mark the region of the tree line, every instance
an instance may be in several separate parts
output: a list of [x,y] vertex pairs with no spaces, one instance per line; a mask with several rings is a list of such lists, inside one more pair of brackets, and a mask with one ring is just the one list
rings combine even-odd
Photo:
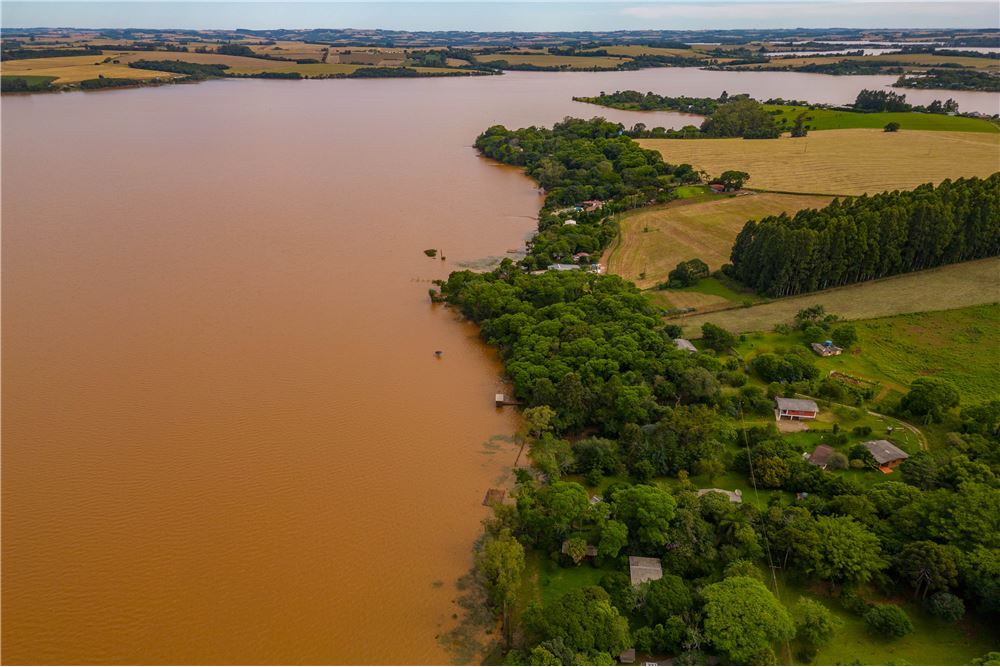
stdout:
[[807,209],[790,216],[783,214],[748,222],[737,237],[731,252],[731,266],[724,267],[728,274],[754,290],[770,296],[789,296],[964,261],[998,255],[1000,251],[1000,172],[987,178],[967,178],[945,181],[936,187],[928,183],[911,191],[896,191],[835,201],[823,209]]

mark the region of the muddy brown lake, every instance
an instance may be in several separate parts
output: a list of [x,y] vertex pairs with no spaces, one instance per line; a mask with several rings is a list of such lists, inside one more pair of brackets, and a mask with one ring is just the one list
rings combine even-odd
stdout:
[[[648,70],[628,73],[522,73],[468,79],[282,81],[232,80],[131,90],[4,97],[2,131],[3,299],[2,634],[5,663],[441,663],[455,658],[437,639],[455,624],[456,579],[470,568],[487,489],[509,476],[517,415],[492,404],[502,368],[471,326],[428,301],[429,281],[524,244],[542,198],[526,176],[478,157],[470,144],[489,125],[548,125],[569,114],[676,127],[693,121],[684,115],[618,112],[576,103],[570,97],[627,88],[699,96],[727,92],[828,102],[850,102],[861,88],[888,85],[894,77],[830,77],[802,74]],[[907,90],[912,102],[955,96],[965,110],[992,111],[995,95]],[[426,258],[424,248],[440,248],[447,260]]]

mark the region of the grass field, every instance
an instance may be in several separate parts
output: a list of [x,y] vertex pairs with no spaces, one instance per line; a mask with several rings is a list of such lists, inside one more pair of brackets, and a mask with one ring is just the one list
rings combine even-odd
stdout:
[[668,273],[680,262],[698,257],[714,270],[728,261],[734,238],[748,220],[784,212],[793,213],[801,209],[823,207],[831,201],[829,197],[757,193],[755,194],[720,198],[710,195],[708,201],[699,196],[676,200],[665,205],[641,209],[619,216],[620,235],[603,259],[608,271],[628,278],[644,289],[666,280]]
[[[813,359],[823,372],[838,371],[865,379],[878,381],[885,389],[902,393],[916,378],[930,376],[945,378],[954,383],[962,395],[962,403],[966,405],[997,397],[996,379],[1000,374],[1000,347],[995,343],[1000,337],[1000,304],[989,304],[951,310],[908,314],[857,321],[858,343],[850,350],[839,356]],[[800,346],[806,342],[799,332],[789,334],[767,333],[749,333],[737,348],[744,356]]]
[[811,109],[805,107],[765,105],[765,109],[782,111],[776,118],[777,123],[785,119],[788,128],[792,127],[797,116],[802,113],[806,113],[805,125],[812,130],[822,130],[864,128],[882,129],[889,122],[898,122],[903,130],[975,132],[1000,133],[1000,126],[983,119],[935,114],[907,112],[859,113],[830,109]]
[[669,164],[689,163],[714,175],[733,168],[750,173],[748,187],[785,192],[854,195],[897,189],[909,189],[924,183],[965,176],[987,176],[1000,170],[1000,133],[905,131],[891,133],[870,129],[846,129],[812,133],[803,138],[784,137],[772,140],[719,139],[684,140],[660,139],[640,139],[640,146],[660,151]]
[[54,81],[56,77],[48,76],[26,75],[5,75],[1,78],[5,80],[10,79],[23,79],[30,89],[36,89],[44,87],[46,84]]
[[891,315],[945,310],[968,306],[1000,302],[1000,257],[957,264],[865,283],[768,302],[744,308],[736,307],[721,311],[695,314],[671,320],[683,327],[686,334],[696,336],[704,322],[709,321],[736,332],[769,331],[775,324],[791,322],[799,310],[817,304],[823,305],[828,311],[850,320],[874,318]]
[[644,55],[653,55],[676,56],[692,58],[708,58],[705,54],[693,49],[683,49],[652,47],[643,45],[615,45],[598,47],[588,50],[602,50],[613,55],[633,56]]

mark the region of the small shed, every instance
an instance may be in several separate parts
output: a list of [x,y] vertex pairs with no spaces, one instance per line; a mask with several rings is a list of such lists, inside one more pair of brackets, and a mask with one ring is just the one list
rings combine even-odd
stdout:
[[564,271],[571,271],[580,270],[582,266],[575,264],[555,263],[547,266],[547,270]]
[[794,420],[811,419],[815,419],[819,412],[817,404],[813,400],[788,398],[780,397],[776,399],[777,413],[777,419],[789,419]]
[[725,186],[720,183],[710,183],[709,188],[715,192],[725,192]]
[[898,465],[910,456],[888,440],[876,440],[862,443],[871,454],[880,467],[885,467],[892,468]]
[[676,349],[686,351],[690,353],[696,353],[699,351],[697,349],[688,339],[678,338],[673,340]]
[[636,652],[635,648],[629,648],[621,652],[618,659],[620,664],[634,664],[636,659]]
[[629,556],[630,579],[633,586],[637,586],[648,581],[653,581],[661,579],[663,575],[661,562],[658,558],[634,556]]
[[824,444],[819,444],[814,450],[811,455],[808,455],[807,462],[823,469],[827,467],[831,458],[835,451],[832,447]]
[[572,226],[577,225],[577,221],[573,219],[568,219],[563,222],[563,225],[567,225]]
[[742,494],[741,490],[729,491],[717,488],[706,488],[704,489],[699,489],[696,494],[698,498],[708,493],[718,493],[726,496],[731,503],[742,503]]

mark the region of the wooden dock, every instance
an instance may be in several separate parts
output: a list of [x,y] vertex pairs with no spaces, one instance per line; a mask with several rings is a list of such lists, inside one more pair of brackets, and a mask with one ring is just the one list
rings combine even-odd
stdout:
[[495,403],[496,407],[512,406],[521,405],[521,402],[511,398],[507,398],[504,394],[498,392],[495,396]]

